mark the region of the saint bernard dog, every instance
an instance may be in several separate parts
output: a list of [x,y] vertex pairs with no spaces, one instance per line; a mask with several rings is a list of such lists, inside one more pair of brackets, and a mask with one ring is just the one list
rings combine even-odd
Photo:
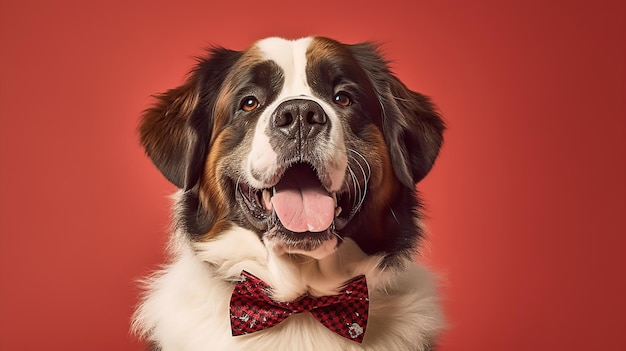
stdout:
[[166,178],[180,189],[174,196],[170,262],[145,281],[145,293],[133,317],[133,330],[148,342],[152,350],[173,351],[355,351],[359,350],[394,351],[433,350],[444,320],[432,274],[414,260],[424,231],[420,223],[420,205],[415,186],[432,168],[441,146],[444,122],[428,97],[408,89],[391,71],[376,45],[368,43],[346,45],[322,36],[299,39],[264,38],[242,52],[215,47],[202,57],[182,85],[157,96],[156,103],[143,114],[138,131],[147,155]]

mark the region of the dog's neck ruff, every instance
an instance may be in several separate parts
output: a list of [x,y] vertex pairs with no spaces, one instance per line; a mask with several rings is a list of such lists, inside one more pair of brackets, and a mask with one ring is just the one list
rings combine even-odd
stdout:
[[230,300],[230,315],[231,327],[233,336],[243,335],[263,330],[277,325],[293,314],[310,312],[315,319],[330,330],[348,339],[361,343],[363,340],[367,324],[369,308],[369,300],[366,280],[363,274],[346,283],[339,294],[327,296],[316,297],[309,295],[304,295],[293,301],[287,302],[274,301],[271,297],[271,287],[259,278],[243,270],[241,279],[236,285]]

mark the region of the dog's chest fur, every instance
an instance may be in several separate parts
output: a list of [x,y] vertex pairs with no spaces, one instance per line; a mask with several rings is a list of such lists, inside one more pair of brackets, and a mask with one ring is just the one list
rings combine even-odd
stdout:
[[[332,255],[319,262],[298,262],[297,269],[293,269],[293,262],[268,262],[264,247],[246,244],[256,235],[244,229],[236,228],[216,242],[197,245],[195,253],[180,242],[180,250],[172,263],[153,277],[148,297],[136,314],[136,327],[147,330],[163,350],[198,351],[228,351],[247,350],[270,351],[333,351],[382,350],[391,351],[426,350],[431,344],[430,338],[443,327],[443,321],[431,274],[417,264],[407,261],[403,269],[392,268],[384,272],[376,267],[382,258],[374,256],[363,259],[364,255],[352,241],[347,241]],[[344,338],[328,330],[307,313],[290,317],[276,327],[245,336],[231,337],[228,307],[234,283],[242,270],[249,271],[269,282],[283,282],[273,284],[279,294],[297,296],[306,288],[302,281],[319,282],[316,289],[321,292],[339,284],[348,276],[364,274],[368,277],[370,309],[365,340],[360,344]],[[228,252],[236,246],[238,255],[218,254]],[[339,273],[335,268],[339,261],[344,272]],[[269,269],[270,265],[279,269]]]

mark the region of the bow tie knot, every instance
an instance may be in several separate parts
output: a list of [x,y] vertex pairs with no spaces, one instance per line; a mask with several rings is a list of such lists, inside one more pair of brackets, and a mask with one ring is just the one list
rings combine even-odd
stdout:
[[335,295],[316,297],[306,294],[293,301],[285,302],[274,301],[271,297],[271,287],[259,278],[243,270],[241,279],[236,285],[231,297],[230,306],[231,327],[233,336],[248,334],[275,326],[294,314],[310,312],[315,319],[330,330],[342,336],[360,343],[363,339],[367,323],[369,304],[368,291],[365,276],[359,276],[347,282],[339,293]]

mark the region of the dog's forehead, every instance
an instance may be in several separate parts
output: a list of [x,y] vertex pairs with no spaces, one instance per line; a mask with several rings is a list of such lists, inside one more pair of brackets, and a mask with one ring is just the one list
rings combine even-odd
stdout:
[[272,61],[282,70],[281,74],[283,78],[283,86],[281,94],[282,98],[298,96],[310,96],[314,95],[307,76],[310,74],[318,74],[315,72],[323,67],[319,64],[323,61],[323,57],[334,57],[334,62],[343,57],[342,44],[326,38],[320,37],[307,37],[295,40],[290,40],[277,37],[270,37],[256,42],[252,49],[256,58],[262,61]]
[[308,49],[314,39],[310,37],[294,40],[288,40],[275,37],[260,40],[255,46],[258,50],[262,60],[267,60],[275,62],[281,68],[284,79],[283,93],[290,95],[310,95],[310,89],[307,80],[306,68],[307,66],[307,55]]
[[267,60],[271,60],[277,63],[282,68],[287,71],[292,71],[300,69],[306,65],[307,57],[307,51],[314,39],[312,37],[308,37],[296,40],[288,40],[276,37],[272,37],[258,41],[255,46],[258,48],[263,59]]

